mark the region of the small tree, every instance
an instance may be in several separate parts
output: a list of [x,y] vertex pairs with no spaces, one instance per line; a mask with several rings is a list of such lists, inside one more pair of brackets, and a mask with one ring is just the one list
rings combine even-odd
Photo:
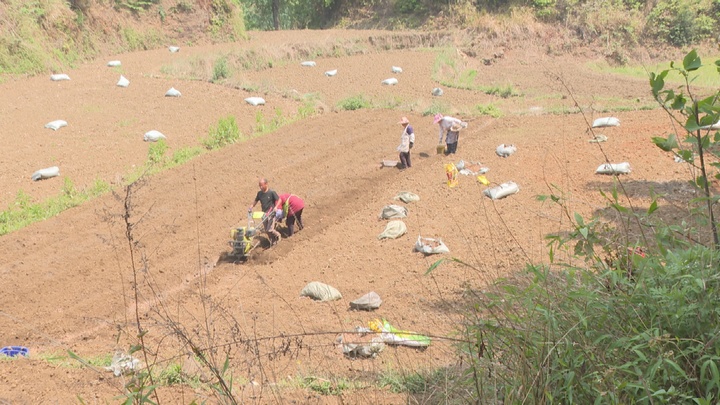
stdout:
[[[682,67],[676,67],[674,62],[670,62],[670,68],[659,73],[651,72],[650,83],[654,97],[675,123],[679,125],[687,136],[681,141],[676,134],[671,134],[666,137],[654,137],[653,142],[664,151],[672,152],[676,157],[686,162],[699,172],[691,183],[703,193],[702,199],[706,204],[715,249],[720,246],[713,208],[720,198],[720,195],[714,194],[710,190],[708,174],[708,166],[720,168],[720,153],[717,146],[720,146],[720,105],[719,100],[720,90],[702,99],[692,91],[691,84],[698,74],[693,74],[703,65],[696,51],[692,50],[683,58]],[[665,79],[670,72],[678,72],[685,82],[675,90],[665,88]],[[715,67],[720,74],[720,60],[715,60]],[[714,174],[715,179],[720,179],[720,174]],[[699,157],[697,162],[695,156]]]

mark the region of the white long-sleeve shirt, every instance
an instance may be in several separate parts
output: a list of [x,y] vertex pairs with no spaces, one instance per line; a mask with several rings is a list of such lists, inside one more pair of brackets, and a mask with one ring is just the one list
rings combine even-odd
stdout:
[[439,139],[438,143],[442,143],[444,134],[451,128],[453,124],[457,123],[458,124],[462,124],[462,120],[449,116],[445,116],[438,122],[439,128]]

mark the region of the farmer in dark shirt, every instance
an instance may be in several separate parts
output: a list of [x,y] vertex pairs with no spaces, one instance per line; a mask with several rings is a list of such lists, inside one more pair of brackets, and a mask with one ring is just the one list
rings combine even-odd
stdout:
[[257,194],[253,203],[249,208],[249,211],[252,211],[256,204],[260,201],[262,210],[265,214],[264,220],[265,230],[270,236],[270,241],[274,246],[280,239],[280,233],[275,228],[275,217],[276,219],[275,207],[279,200],[278,194],[274,190],[270,190],[267,180],[262,177],[259,181],[259,186],[260,190]]

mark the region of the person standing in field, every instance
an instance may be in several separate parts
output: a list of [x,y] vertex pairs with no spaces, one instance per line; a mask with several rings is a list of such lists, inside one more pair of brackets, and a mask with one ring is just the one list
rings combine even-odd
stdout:
[[402,169],[411,167],[411,162],[410,151],[414,145],[415,137],[414,131],[407,117],[402,117],[399,123],[403,126],[403,132],[401,136],[400,144],[397,148],[399,155]]
[[274,245],[281,239],[281,235],[275,228],[276,221],[275,208],[276,205],[279,200],[279,197],[275,191],[269,188],[268,181],[264,178],[260,178],[258,184],[260,189],[257,194],[253,203],[249,208],[251,212],[256,204],[260,201],[262,210],[265,214],[263,222],[266,231],[269,235],[271,244]]

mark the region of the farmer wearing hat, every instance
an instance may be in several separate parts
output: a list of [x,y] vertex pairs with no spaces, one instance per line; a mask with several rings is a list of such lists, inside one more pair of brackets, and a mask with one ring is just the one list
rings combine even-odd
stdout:
[[449,116],[444,116],[438,113],[434,118],[434,123],[439,125],[439,139],[438,143],[442,144],[444,134],[446,134],[445,141],[447,146],[446,149],[445,154],[454,154],[457,149],[457,144],[459,136],[459,131],[467,127],[467,124],[459,119]]
[[400,144],[397,148],[402,166],[403,169],[411,167],[410,149],[412,149],[415,140],[415,136],[414,131],[407,117],[402,117],[399,123],[403,126],[404,130],[401,136],[401,140]]

